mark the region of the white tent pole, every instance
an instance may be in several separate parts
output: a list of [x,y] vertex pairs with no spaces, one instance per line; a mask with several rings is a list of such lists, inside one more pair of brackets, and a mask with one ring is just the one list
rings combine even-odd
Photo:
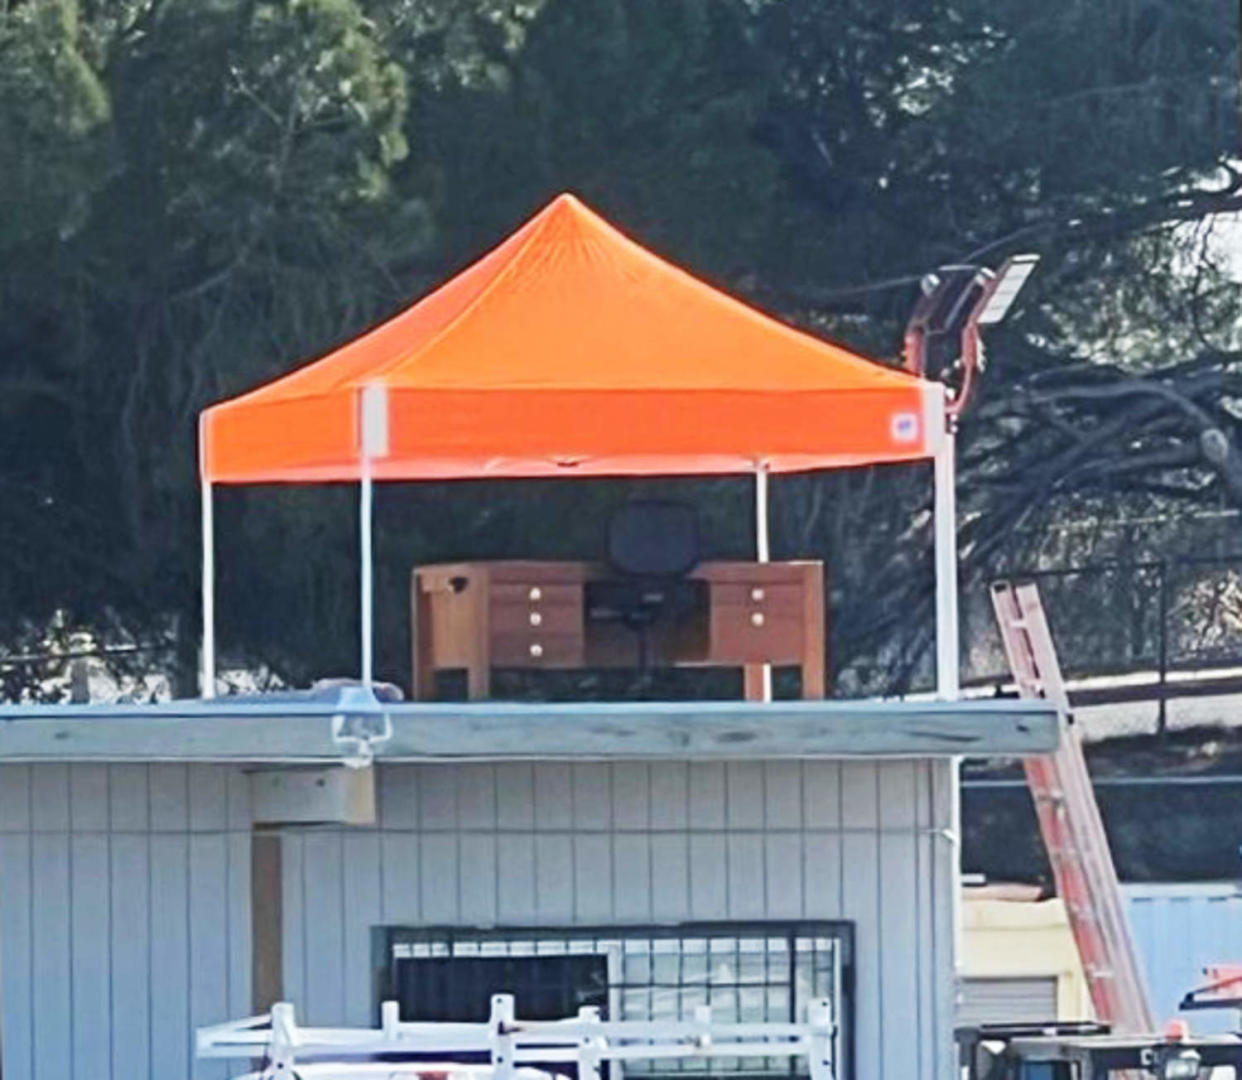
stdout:
[[757,562],[766,563],[770,561],[768,497],[769,483],[769,474],[767,462],[758,462],[756,468],[755,509]]
[[[770,530],[768,499],[769,487],[769,464],[765,461],[756,462],[755,480],[755,513],[757,562],[767,564],[770,560]],[[772,670],[770,664],[764,664],[762,678],[762,698],[764,702],[772,702]]]
[[361,680],[364,686],[370,688],[373,681],[373,568],[372,523],[373,487],[370,455],[364,452],[362,456],[362,472],[360,486],[359,527],[361,556],[360,560]]
[[211,482],[204,472],[200,482],[202,565],[201,572],[202,635],[201,648],[200,694],[202,698],[209,699],[215,697],[215,684],[216,664],[215,660],[214,589],[215,581],[213,491]]
[[[937,696],[943,700],[957,700],[960,695],[960,638],[958,602],[955,470],[955,436],[951,423],[934,460],[934,556],[936,580],[936,642]],[[961,890],[961,851],[960,756],[953,756],[950,766],[950,823],[949,834],[951,868],[951,906],[954,931],[954,977],[960,977],[964,945]]]
[[360,620],[361,682],[369,689],[373,682],[373,460],[389,452],[387,387],[379,382],[362,387],[359,397],[360,431],[360,492],[359,515],[360,563]]
[[943,700],[956,700],[960,693],[960,649],[958,603],[956,513],[955,482],[955,435],[950,429],[934,459],[934,555],[936,586],[936,694]]

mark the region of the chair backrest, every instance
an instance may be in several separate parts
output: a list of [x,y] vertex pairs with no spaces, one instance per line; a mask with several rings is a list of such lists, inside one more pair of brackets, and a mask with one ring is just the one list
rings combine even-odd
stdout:
[[669,500],[646,499],[632,501],[622,505],[610,516],[607,532],[607,558],[613,570],[622,575],[650,578],[676,578],[688,574],[700,562],[700,538],[697,512],[693,506]]

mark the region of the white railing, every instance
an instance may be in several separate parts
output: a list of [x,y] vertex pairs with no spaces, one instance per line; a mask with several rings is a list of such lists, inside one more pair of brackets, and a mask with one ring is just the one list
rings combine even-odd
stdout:
[[[259,1059],[264,1065],[238,1080],[361,1080],[365,1078],[447,1080],[537,1080],[553,1074],[557,1064],[575,1065],[579,1080],[600,1080],[600,1065],[605,1062],[792,1057],[806,1059],[811,1080],[837,1080],[833,1049],[836,1031],[829,999],[810,1001],[804,1023],[714,1023],[708,1006],[696,1009],[693,1021],[603,1021],[597,1008],[583,1008],[576,1017],[552,1021],[516,1020],[512,995],[499,994],[492,997],[490,1019],[485,1023],[424,1023],[400,1021],[396,1001],[382,1003],[380,1028],[302,1028],[297,1025],[292,1004],[278,1003],[265,1015],[197,1030],[196,1047],[199,1058]],[[473,1065],[453,1062],[453,1054],[488,1054],[488,1062]]]

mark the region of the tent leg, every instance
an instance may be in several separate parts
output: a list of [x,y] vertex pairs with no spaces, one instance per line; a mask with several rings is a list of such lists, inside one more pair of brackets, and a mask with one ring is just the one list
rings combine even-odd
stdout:
[[202,634],[200,664],[200,693],[202,698],[211,700],[215,695],[215,680],[216,670],[215,653],[214,598],[215,572],[213,493],[211,481],[204,476],[200,485],[202,563],[201,574]]
[[359,528],[360,542],[360,629],[361,651],[361,681],[365,687],[371,688],[373,680],[373,565],[372,524],[373,484],[369,459],[364,456],[360,490]]
[[950,431],[934,460],[934,554],[936,585],[936,679],[937,696],[943,700],[956,700],[960,693],[960,654],[958,600],[955,478],[955,436]]
[[359,537],[360,541],[360,622],[361,680],[369,691],[373,683],[373,596],[373,460],[388,454],[388,401],[386,387],[379,382],[362,387],[359,395],[360,461]]
[[[768,501],[769,487],[769,468],[767,462],[757,462],[755,474],[755,513],[757,562],[767,564],[770,560],[770,527]],[[772,701],[772,665],[764,663],[761,670],[761,700],[766,703]]]
[[[934,460],[934,548],[936,583],[936,643],[937,695],[941,700],[952,701],[960,698],[960,636],[958,600],[955,469],[955,433],[950,429]],[[950,765],[949,794],[951,882],[955,982],[960,977],[964,946],[961,889],[961,817],[960,786],[961,756],[953,756]]]

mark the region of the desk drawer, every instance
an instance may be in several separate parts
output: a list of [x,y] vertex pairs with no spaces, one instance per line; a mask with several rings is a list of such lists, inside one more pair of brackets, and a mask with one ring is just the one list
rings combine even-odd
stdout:
[[584,641],[581,633],[549,633],[529,628],[523,631],[493,634],[491,644],[491,662],[494,667],[549,668],[578,668],[584,666]]
[[522,597],[510,598],[493,591],[490,609],[491,637],[533,632],[537,635],[583,635],[583,613],[582,590],[578,588],[543,588],[541,599],[525,599],[531,589],[521,589]]
[[533,667],[581,667],[584,662],[583,590],[580,585],[530,583],[495,584],[491,591],[490,617],[491,661],[494,666]]
[[750,585],[730,584],[716,586],[712,591],[711,614],[711,654],[716,661],[727,663],[764,662],[777,664],[801,662],[804,648],[803,589],[793,585]]
[[523,583],[494,583],[489,591],[492,606],[524,605],[532,608],[567,607],[575,606],[581,611],[583,588],[581,584],[549,584],[537,582]]

